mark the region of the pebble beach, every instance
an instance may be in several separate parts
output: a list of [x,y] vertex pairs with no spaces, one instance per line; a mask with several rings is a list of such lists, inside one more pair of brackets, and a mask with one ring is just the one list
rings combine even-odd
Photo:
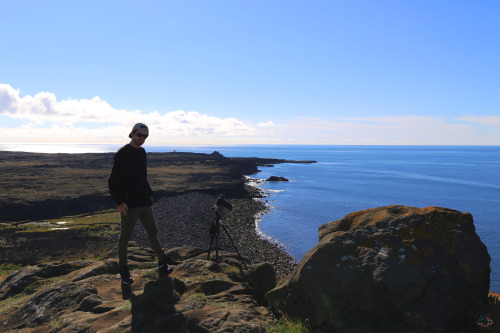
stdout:
[[[208,249],[210,244],[210,227],[215,217],[214,205],[219,196],[198,192],[184,194],[161,198],[153,204],[153,208],[158,228],[159,238],[164,248],[168,249],[181,246],[190,246]],[[278,278],[283,277],[291,273],[295,264],[294,258],[289,255],[284,248],[273,242],[262,238],[257,232],[255,227],[258,216],[266,211],[266,205],[258,198],[243,198],[233,199],[225,197],[233,205],[233,209],[221,208],[222,220],[235,244],[242,256],[253,264],[263,262],[270,262],[275,269]],[[139,221],[134,231],[133,240],[142,246],[148,247],[149,243],[143,228]],[[230,252],[236,252],[227,235],[221,230],[219,249]],[[259,196],[257,189],[247,186],[248,190]],[[212,256],[215,257],[215,250],[212,246]]]

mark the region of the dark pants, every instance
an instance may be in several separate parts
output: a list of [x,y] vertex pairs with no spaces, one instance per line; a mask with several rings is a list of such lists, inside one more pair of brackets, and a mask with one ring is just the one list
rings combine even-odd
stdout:
[[126,217],[121,213],[121,229],[118,244],[118,248],[119,266],[122,267],[127,266],[127,247],[132,235],[137,219],[140,220],[146,232],[152,249],[156,252],[159,261],[165,259],[166,257],[158,238],[158,231],[151,206],[141,207],[129,208]]

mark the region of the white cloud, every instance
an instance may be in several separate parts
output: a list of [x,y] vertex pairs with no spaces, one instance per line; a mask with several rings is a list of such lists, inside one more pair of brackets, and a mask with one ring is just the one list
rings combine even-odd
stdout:
[[[123,138],[135,122],[143,122],[147,124],[157,137],[188,136],[210,136],[214,135],[229,136],[246,136],[256,134],[255,126],[246,124],[235,118],[222,118],[201,114],[197,112],[188,112],[181,110],[174,111],[161,114],[157,112],[145,113],[139,110],[131,111],[116,109],[98,97],[90,99],[71,99],[58,101],[53,93],[41,92],[31,96],[20,97],[20,92],[7,84],[0,84],[0,115],[23,120],[28,123],[14,131],[24,138],[42,138],[49,134],[53,137],[71,139],[77,141],[97,135],[112,138]],[[13,136],[10,130],[9,141]]]
[[500,116],[484,116],[480,117],[476,116],[471,116],[467,115],[460,118],[455,118],[458,120],[466,122],[478,123],[484,125],[498,127],[500,127]]
[[0,114],[14,118],[26,120],[41,124],[48,122],[109,122],[126,121],[121,116],[134,113],[114,109],[109,104],[97,97],[90,100],[77,100],[71,99],[58,102],[54,94],[47,92],[40,92],[33,96],[20,97],[19,91],[6,84],[0,84]]
[[445,117],[417,116],[397,116],[325,118],[306,118],[284,119],[278,122],[263,120],[256,123],[245,122],[236,118],[222,118],[208,115],[193,111],[188,112],[180,110],[163,113],[157,111],[146,113],[139,110],[131,111],[113,108],[110,104],[98,97],[90,99],[70,99],[59,101],[53,93],[43,92],[30,96],[21,97],[19,91],[6,84],[0,84],[0,142],[56,142],[79,143],[122,143],[127,140],[130,129],[135,122],[143,122],[149,125],[151,137],[147,140],[149,144],[163,145],[172,144],[195,144],[210,145],[233,144],[348,144],[367,145],[371,144],[466,145],[500,145],[500,116],[485,116],[481,117],[473,115],[450,119]]
[[268,122],[259,122],[257,125],[257,126],[262,127],[272,127],[276,126],[274,122],[270,121],[266,121]]
[[283,143],[298,144],[304,143],[313,144],[320,144],[395,145],[465,145],[500,144],[500,133],[489,135],[481,131],[472,125],[452,123],[446,117],[414,116],[388,116],[384,117],[368,117],[325,119],[317,118],[300,118],[278,124],[273,130],[275,136],[283,138]]

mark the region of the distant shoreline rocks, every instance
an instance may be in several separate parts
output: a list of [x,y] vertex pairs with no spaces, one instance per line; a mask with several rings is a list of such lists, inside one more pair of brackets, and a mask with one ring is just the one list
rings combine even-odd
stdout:
[[273,176],[269,177],[266,181],[277,182],[286,182],[290,181],[286,178],[281,176]]

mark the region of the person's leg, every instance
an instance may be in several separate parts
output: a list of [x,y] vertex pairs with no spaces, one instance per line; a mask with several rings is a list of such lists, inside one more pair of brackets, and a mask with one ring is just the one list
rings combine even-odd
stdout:
[[129,208],[126,217],[121,213],[121,221],[120,234],[118,242],[118,247],[119,267],[121,268],[127,266],[127,247],[132,235],[138,216],[138,212],[137,208]]
[[145,207],[141,207],[140,210],[139,219],[144,227],[151,247],[156,253],[158,257],[159,262],[165,261],[167,258],[162,247],[158,238],[158,231],[155,220],[153,212],[151,206],[147,206]]

